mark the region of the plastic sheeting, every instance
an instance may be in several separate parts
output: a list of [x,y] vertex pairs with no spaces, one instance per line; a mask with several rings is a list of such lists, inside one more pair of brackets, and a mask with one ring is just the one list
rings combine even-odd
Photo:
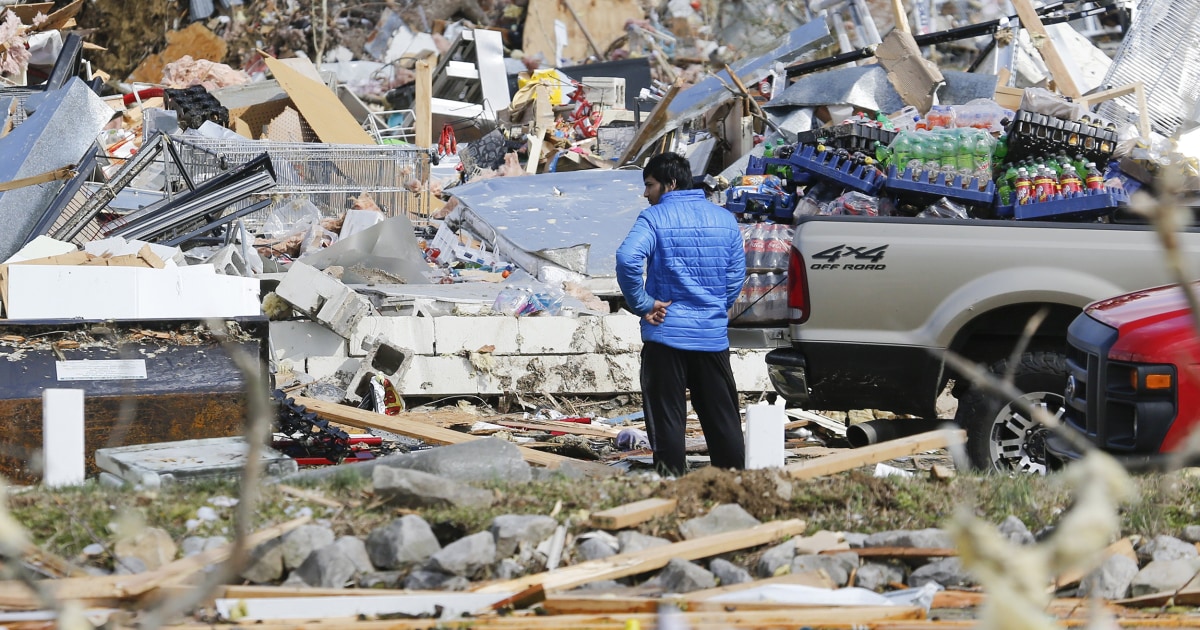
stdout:
[[463,203],[447,219],[452,227],[464,227],[491,245],[498,254],[544,282],[555,267],[588,277],[615,277],[616,250],[647,203],[642,196],[644,187],[641,170],[589,170],[520,177],[499,177],[475,182],[446,191]]

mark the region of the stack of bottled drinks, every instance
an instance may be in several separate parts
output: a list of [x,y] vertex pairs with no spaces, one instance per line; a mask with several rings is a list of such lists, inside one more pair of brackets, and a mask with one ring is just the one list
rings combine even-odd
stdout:
[[1064,150],[1057,155],[1047,155],[1007,164],[998,183],[998,203],[1002,206],[1024,205],[1048,201],[1052,199],[1072,196],[1084,191],[1101,190],[1106,186],[1104,176],[1094,162],[1088,161],[1081,153],[1072,158]]
[[751,324],[782,320],[787,317],[786,283],[793,228],[787,225],[760,222],[742,225],[744,248],[746,257],[747,277],[741,292],[729,313],[731,324]]
[[894,166],[898,176],[916,180],[934,180],[943,175],[946,182],[953,182],[955,177],[961,177],[961,186],[967,188],[973,180],[982,191],[992,179],[993,153],[997,143],[991,133],[982,129],[965,127],[961,128],[938,128],[899,132],[889,148],[889,165]]

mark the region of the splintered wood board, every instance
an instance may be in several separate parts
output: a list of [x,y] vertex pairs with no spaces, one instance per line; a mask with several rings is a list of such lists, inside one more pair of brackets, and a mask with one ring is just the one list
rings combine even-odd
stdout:
[[884,461],[945,447],[953,443],[965,441],[965,431],[957,430],[939,430],[879,443],[858,449],[848,449],[842,452],[785,466],[784,471],[795,479],[810,479]]
[[675,510],[678,502],[674,499],[650,498],[591,514],[591,526],[598,529],[615,530],[633,526],[647,521],[659,516],[667,514]]

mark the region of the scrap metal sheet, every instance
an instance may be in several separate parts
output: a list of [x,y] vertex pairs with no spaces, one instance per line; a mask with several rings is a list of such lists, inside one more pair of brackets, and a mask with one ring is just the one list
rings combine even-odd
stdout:
[[590,170],[519,177],[501,177],[474,182],[447,191],[464,204],[456,213],[472,232],[494,246],[499,254],[540,277],[537,269],[530,269],[513,254],[528,253],[577,273],[593,277],[615,276],[615,252],[647,202],[642,196],[644,188],[641,170]]
[[[827,105],[851,105],[858,108],[889,113],[902,109],[905,105],[900,96],[887,78],[887,71],[880,65],[863,66],[832,70],[804,76],[790,86],[777,98],[765,104],[764,108],[778,114],[781,109]],[[997,82],[997,76],[953,71],[941,71],[947,83],[938,90],[939,102],[943,104],[962,104],[977,98],[992,98]]]
[[[790,32],[782,44],[765,55],[740,61],[730,67],[744,84],[749,85],[760,80],[768,75],[775,62],[790,64],[806,53],[818,49],[831,41],[831,35],[826,20],[814,20]],[[721,71],[680,92],[668,106],[669,118],[674,122],[667,124],[669,129],[712,108],[733,97],[729,89],[734,86],[728,73]]]

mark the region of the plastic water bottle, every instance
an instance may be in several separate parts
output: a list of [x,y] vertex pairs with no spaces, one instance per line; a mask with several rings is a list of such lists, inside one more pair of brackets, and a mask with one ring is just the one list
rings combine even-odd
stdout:
[[1083,182],[1076,172],[1074,167],[1069,164],[1064,167],[1062,176],[1060,180],[1061,191],[1064,197],[1070,196],[1077,193],[1081,192],[1083,187]]
[[745,317],[741,317],[746,309],[749,302],[748,297],[748,288],[744,283],[743,286],[728,314],[730,320],[738,319],[738,321],[743,321]]
[[1099,170],[1094,162],[1088,162],[1086,165],[1087,171],[1085,180],[1087,190],[1102,190],[1104,187],[1104,176]]
[[783,269],[787,266],[791,240],[787,237],[788,233],[786,226],[778,224],[773,224],[769,226],[770,237],[766,241],[764,260],[764,268],[773,269]]
[[760,222],[753,225],[749,232],[749,237],[746,246],[746,267],[749,269],[757,269],[761,267],[765,253],[764,224]]
[[913,158],[913,146],[911,134],[906,131],[902,131],[895,138],[890,148],[891,152],[890,164],[896,168],[898,172],[902,172],[909,165]]
[[763,282],[763,277],[758,273],[751,273],[745,284],[746,289],[747,301],[746,309],[740,321],[753,322],[757,322],[763,320],[764,311],[766,306],[763,297],[765,293],[765,286]]
[[947,132],[958,136],[958,147],[956,159],[957,173],[963,177],[964,181],[970,179],[974,174],[976,170],[975,149],[975,144],[977,139],[973,129],[956,129],[949,132]]
[[1015,198],[1018,205],[1025,205],[1031,203],[1033,200],[1032,182],[1026,169],[1020,168],[1014,183]]
[[948,180],[952,179],[956,173],[958,168],[958,164],[959,144],[954,132],[949,130],[940,132],[939,145],[939,154],[941,167],[941,171],[945,174]]
[[973,144],[974,156],[974,164],[975,170],[973,176],[978,178],[981,186],[986,187],[986,183],[992,180],[993,155],[993,149],[994,141],[988,132],[974,131],[975,141]]

